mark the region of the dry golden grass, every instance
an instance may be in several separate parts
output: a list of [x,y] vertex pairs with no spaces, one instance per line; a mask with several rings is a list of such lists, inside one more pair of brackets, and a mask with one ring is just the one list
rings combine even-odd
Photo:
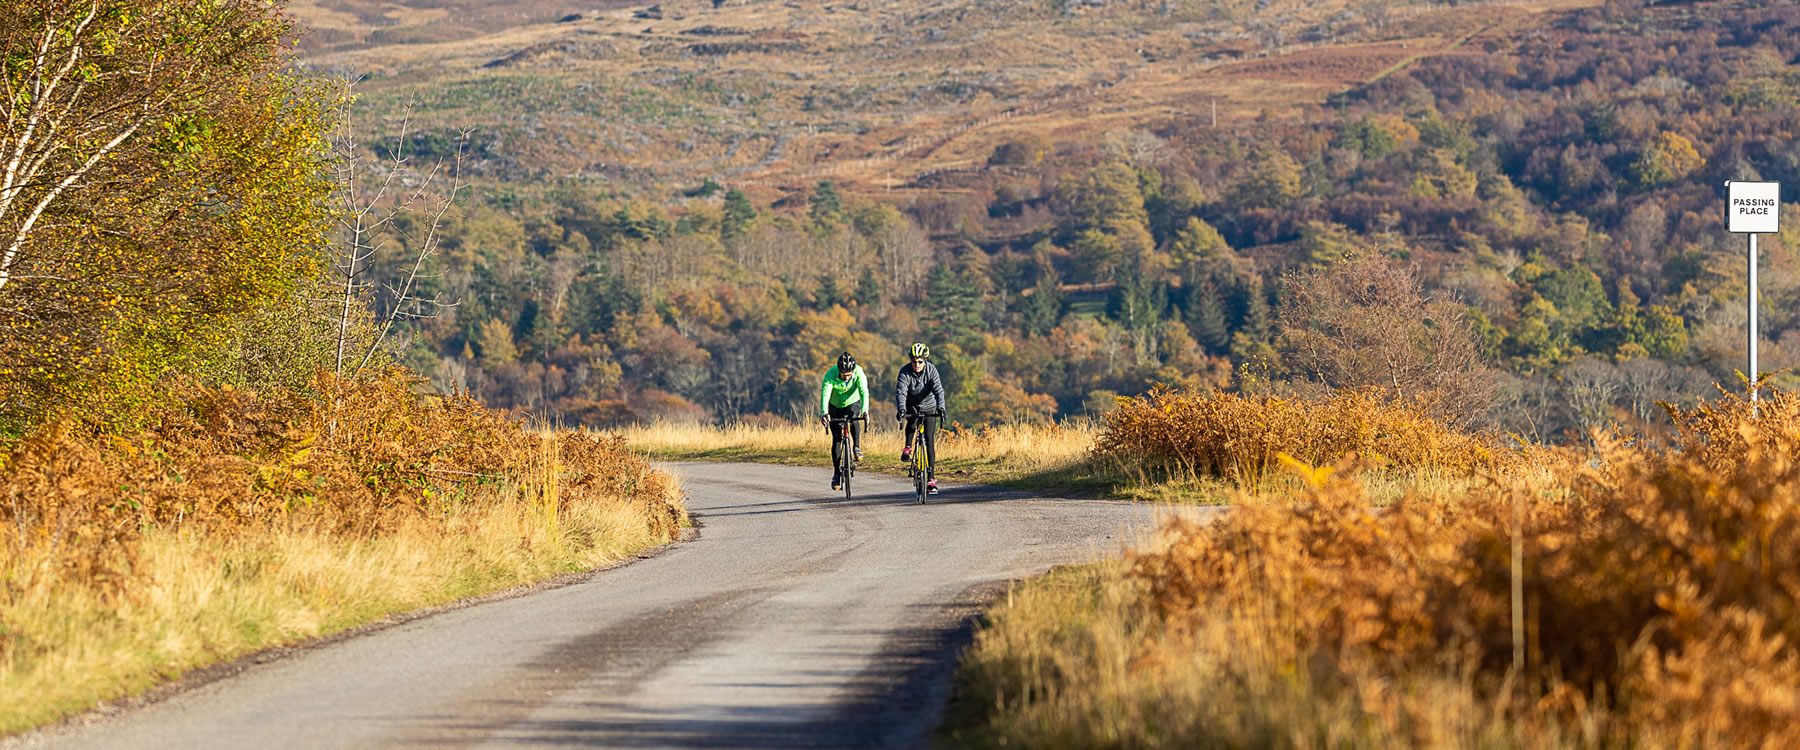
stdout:
[[955,741],[965,746],[1563,747],[1789,747],[1800,735],[1800,501],[1800,405],[1792,394],[1776,393],[1753,422],[1741,398],[1675,413],[1685,448],[1658,454],[1602,436],[1596,453],[1552,469],[1503,477],[1464,493],[1416,493],[1378,512],[1360,483],[1338,471],[1292,463],[1308,488],[1283,501],[1245,504],[1208,526],[1179,520],[1165,526],[1161,540],[1112,565],[1072,572],[1025,588],[996,612],[969,655]]
[[[1187,502],[1219,498],[1218,487],[1158,487],[1133,496],[1128,480],[1108,462],[1096,462],[1089,452],[1095,429],[1088,423],[1060,424],[1004,424],[938,432],[938,477],[955,482],[978,482],[1065,495],[1110,495]],[[743,460],[795,466],[831,466],[832,444],[820,424],[735,424],[728,426],[659,423],[629,428],[618,434],[631,449],[660,460]],[[900,431],[896,423],[885,423],[861,436],[865,456],[860,471],[905,472],[905,463],[900,461]]]
[[1140,582],[1128,577],[1120,562],[1062,570],[1014,588],[1005,603],[994,608],[965,658],[948,720],[939,733],[939,746],[971,748],[1026,747],[1036,748],[1281,747],[1381,748],[1406,746],[1407,741],[1369,718],[1362,702],[1394,692],[1438,709],[1424,718],[1450,747],[1508,747],[1517,743],[1503,723],[1491,721],[1492,707],[1452,670],[1354,686],[1314,684],[1291,658],[1303,650],[1287,629],[1253,632],[1252,624],[1266,621],[1221,610],[1178,637],[1142,610]]
[[[938,475],[949,480],[1004,483],[1032,487],[1071,484],[1093,489],[1095,468],[1088,459],[1094,431],[1090,424],[1073,422],[1063,425],[1008,425],[941,431],[938,446]],[[830,441],[824,428],[816,423],[793,423],[717,426],[673,423],[658,423],[624,428],[619,434],[627,446],[655,458],[668,460],[751,461],[822,466],[830,465]],[[864,468],[877,471],[904,471],[899,456],[903,439],[896,423],[884,422],[865,432],[862,443],[866,455]]]
[[[821,428],[811,424],[790,423],[770,424],[738,424],[723,426],[673,422],[656,422],[650,424],[625,427],[618,432],[628,446],[656,457],[677,457],[700,456],[715,452],[733,452],[783,454],[816,453],[822,445],[828,450],[829,444]],[[864,436],[866,451],[889,449],[898,452],[898,433],[885,442],[879,434],[871,433]]]
[[[1057,477],[1081,481],[1091,470],[1086,450],[1093,444],[1093,428],[1085,423],[1061,424],[1007,424],[938,432],[938,476],[971,482],[1003,482],[1017,484]],[[805,466],[831,466],[832,442],[822,427],[815,423],[743,424],[712,426],[708,424],[655,423],[632,426],[618,433],[628,447],[660,460],[756,460]],[[902,438],[895,423],[885,423],[863,433],[864,468],[876,471],[905,471],[899,455]]]
[[0,467],[0,730],[15,732],[153,686],[194,668],[264,648],[330,633],[399,612],[594,567],[671,538],[685,517],[674,480],[614,442],[579,433],[532,433],[463,398],[416,396],[407,377],[394,374],[346,385],[322,380],[319,398],[272,396],[189,386],[133,437],[85,434],[69,428],[46,430],[13,449]]

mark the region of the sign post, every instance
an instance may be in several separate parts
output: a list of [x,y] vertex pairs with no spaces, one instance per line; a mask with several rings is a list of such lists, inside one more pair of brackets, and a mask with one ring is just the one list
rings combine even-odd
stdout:
[[1756,182],[1728,181],[1728,232],[1748,235],[1748,374],[1750,382],[1753,417],[1756,413],[1758,369],[1758,264],[1757,233],[1779,233],[1780,201],[1780,182]]

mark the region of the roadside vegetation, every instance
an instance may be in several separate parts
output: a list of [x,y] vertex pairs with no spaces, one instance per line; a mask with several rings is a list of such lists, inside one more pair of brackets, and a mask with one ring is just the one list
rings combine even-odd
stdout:
[[134,433],[96,433],[59,426],[38,431],[14,447],[0,473],[0,666],[0,733],[17,731],[153,687],[192,669],[274,646],[306,641],[395,614],[604,565],[672,539],[685,519],[675,481],[614,441],[575,432],[530,432],[463,396],[420,395],[415,378],[394,372],[354,382],[320,381],[317,395],[270,393],[184,383],[176,397],[141,416],[148,427]]
[[378,288],[365,278],[371,264],[421,262],[437,250],[435,229],[458,192],[451,161],[381,198],[370,198],[409,165],[391,161],[366,182],[351,171],[335,116],[345,113],[343,92],[292,72],[285,48],[289,27],[272,5],[255,0],[25,0],[0,5],[0,83],[9,94],[0,126],[0,148],[11,164],[0,181],[0,733],[14,733],[176,680],[195,668],[341,631],[399,613],[602,566],[673,538],[686,520],[675,480],[610,438],[535,429],[462,393],[436,393],[395,362],[396,331],[452,301],[415,286],[416,274]]
[[1241,496],[1234,510],[1208,524],[1172,519],[1154,541],[1119,561],[1068,569],[1018,586],[990,615],[965,659],[945,741],[959,747],[1226,746],[1295,747],[1771,747],[1796,742],[1800,586],[1787,574],[1800,560],[1800,398],[1790,391],[1765,392],[1756,418],[1748,401],[1735,395],[1689,409],[1672,408],[1672,443],[1596,432],[1591,449],[1549,451],[1471,472],[1451,459],[1444,469],[1469,478],[1461,488],[1420,485],[1387,504],[1372,498],[1355,454],[1316,464],[1284,456],[1279,459],[1304,488],[1275,496]]

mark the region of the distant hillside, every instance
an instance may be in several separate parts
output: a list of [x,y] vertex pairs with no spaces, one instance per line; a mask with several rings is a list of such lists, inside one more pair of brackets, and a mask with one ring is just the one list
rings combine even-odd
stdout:
[[800,187],[827,175],[853,191],[904,188],[943,170],[983,166],[1004,143],[1100,142],[1145,131],[1179,130],[1289,117],[1422,58],[1483,53],[1514,33],[1551,22],[1544,14],[1592,2],[1527,2],[1444,7],[1375,0],[1081,3],[1056,1],[722,2],[687,0],[630,6],[538,2],[381,4],[342,0],[296,4],[295,15],[317,30],[308,38],[309,65],[346,76],[367,76],[362,89],[375,113],[391,114],[405,97],[419,95],[421,123],[437,129],[476,127],[487,174],[509,180],[597,179],[634,185],[693,185],[706,178],[753,186]]
[[310,55],[340,50],[465,40],[517,27],[556,21],[584,10],[588,11],[629,6],[618,0],[597,0],[593,2],[570,2],[563,0],[421,0],[402,2],[369,0],[299,0],[288,5],[288,11],[308,30],[300,39],[301,48]]

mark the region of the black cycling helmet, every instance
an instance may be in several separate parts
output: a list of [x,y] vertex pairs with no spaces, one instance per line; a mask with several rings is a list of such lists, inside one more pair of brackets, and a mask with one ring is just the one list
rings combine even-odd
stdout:
[[928,359],[930,355],[930,351],[928,346],[922,343],[913,343],[909,349],[909,358],[919,358]]
[[856,370],[857,364],[855,359],[848,351],[841,353],[837,361],[837,368],[840,376],[847,377]]

